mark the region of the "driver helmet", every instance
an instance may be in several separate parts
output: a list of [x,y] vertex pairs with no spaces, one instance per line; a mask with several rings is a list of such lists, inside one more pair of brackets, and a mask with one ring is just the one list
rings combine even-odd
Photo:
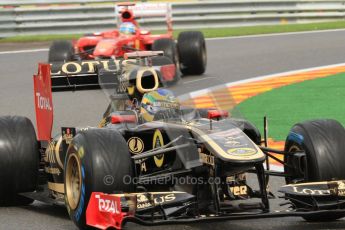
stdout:
[[160,112],[165,112],[176,111],[180,109],[180,104],[178,100],[173,94],[170,90],[164,89],[157,89],[157,90],[146,93],[143,96],[140,107],[140,113],[142,118],[144,122],[149,122],[154,120],[155,118],[156,120],[155,115]]
[[130,22],[125,22],[121,24],[119,29],[120,33],[125,34],[135,34],[136,30],[136,28],[134,24]]

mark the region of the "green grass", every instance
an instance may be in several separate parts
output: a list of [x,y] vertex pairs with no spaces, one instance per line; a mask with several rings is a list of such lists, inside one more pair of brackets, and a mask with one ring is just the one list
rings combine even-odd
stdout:
[[277,140],[285,140],[287,134],[292,126],[297,123],[306,120],[328,118],[335,119],[345,125],[345,72],[329,77],[311,80],[275,89],[251,98],[241,103],[235,108],[236,114],[240,114],[245,118],[253,122],[263,133],[263,117],[267,115],[269,122],[269,136]]
[[[323,30],[334,29],[340,29],[345,28],[345,20],[341,21],[329,22],[318,23],[296,24],[275,25],[269,26],[255,26],[245,27],[223,28],[205,29],[201,29],[201,30],[207,38],[220,37],[240,36],[247,35],[267,34],[276,33],[296,32],[305,31]],[[19,36],[1,39],[0,38],[0,42],[26,42],[45,41],[49,41],[59,39],[76,39],[83,35],[79,34],[72,34],[70,35],[48,35],[26,36]],[[178,33],[183,30],[174,30],[174,36],[177,37]],[[154,33],[159,33],[164,31],[157,31]]]
[[0,43],[15,42],[37,42],[50,41],[60,39],[64,39],[68,40],[77,39],[83,35],[77,34],[70,34],[68,35],[44,35],[26,36],[19,36],[11,37],[0,39]]

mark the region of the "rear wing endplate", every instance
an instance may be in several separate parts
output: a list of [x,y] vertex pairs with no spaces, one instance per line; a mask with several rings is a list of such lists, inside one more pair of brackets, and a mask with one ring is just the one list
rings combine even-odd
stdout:
[[37,74],[33,76],[34,88],[35,110],[36,115],[37,131],[37,139],[40,141],[48,141],[51,139],[51,135],[53,124],[53,106],[52,101],[51,80],[50,71],[51,69],[49,64],[40,63]]

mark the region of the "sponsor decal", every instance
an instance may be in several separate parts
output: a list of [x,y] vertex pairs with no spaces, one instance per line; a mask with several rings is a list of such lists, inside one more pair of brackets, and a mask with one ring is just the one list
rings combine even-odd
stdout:
[[148,195],[141,194],[137,195],[137,208],[140,209],[148,208],[154,206],[152,205],[157,205],[162,204],[169,202],[174,201],[176,198],[175,194],[171,193],[171,194],[153,196],[153,197],[151,201],[153,201],[153,204],[150,201],[147,196]]
[[235,139],[239,138],[244,135],[243,134],[243,133],[240,129],[236,128],[232,128],[224,131],[217,132],[212,134],[214,137],[222,138],[227,137],[231,137]]
[[151,207],[152,205],[149,200],[146,196],[146,195],[141,194],[137,196],[137,208],[140,209]]
[[317,183],[309,185],[291,186],[292,190],[292,192],[299,194],[306,195],[330,195],[341,196],[345,196],[345,185],[344,181],[336,181],[332,182],[329,182],[324,185],[323,186],[326,186],[326,188],[313,188],[314,186],[318,187],[319,187],[323,184],[318,185]]
[[224,146],[227,147],[234,147],[239,146],[241,145],[240,138],[241,137],[236,137],[228,136],[223,139],[225,139]]
[[174,201],[176,198],[174,194],[167,194],[169,195],[160,196],[156,198],[154,198],[154,203],[157,204],[162,204],[168,202]]
[[[158,148],[164,145],[164,142],[162,134],[160,131],[160,130],[157,129],[154,134],[153,139],[153,149]],[[154,156],[154,161],[157,167],[162,167],[164,160],[164,154],[162,154],[160,155]]]
[[78,62],[68,62],[55,64],[51,64],[51,76],[64,75],[90,74],[95,73],[97,68],[101,68],[105,70],[110,72],[112,71],[116,71],[120,69],[120,67],[124,66],[129,63],[136,63],[136,60],[118,60],[111,59],[107,60],[93,60]]
[[141,172],[146,172],[147,170],[146,164],[144,161],[142,164],[141,162],[140,168]]
[[120,209],[119,211],[118,205],[116,201],[103,198],[102,199],[100,195],[95,195],[95,197],[98,201],[98,208],[100,212],[104,212],[116,214],[120,214]]
[[178,103],[177,102],[165,101],[155,101],[154,103],[153,101],[153,106],[156,107],[160,107],[170,109],[178,109],[180,107]]
[[203,163],[213,166],[215,165],[214,161],[214,157],[210,155],[205,154],[200,152],[199,155],[200,158]]
[[257,153],[257,150],[253,148],[235,148],[227,150],[227,154],[228,153],[231,155],[245,156],[249,156],[253,155]]
[[236,196],[247,195],[247,186],[245,185],[241,186],[236,186],[230,187],[230,190],[232,194]]
[[[105,70],[110,71],[116,71],[117,68],[118,70],[119,65],[119,61],[114,61],[116,60],[108,59],[110,60],[97,61],[93,61],[73,62],[67,62],[61,65],[61,66],[58,71],[54,72],[50,72],[52,76],[57,75],[61,75],[78,74],[84,72],[91,73],[95,73],[95,68],[97,65],[101,65]],[[116,66],[116,68],[115,69],[111,69],[109,68],[109,64]],[[52,69],[56,69],[54,65],[50,64],[52,65]]]
[[144,144],[142,140],[143,139],[141,139],[137,137],[131,137],[127,142],[129,149],[130,152],[134,154],[138,154],[143,152],[144,148]]
[[331,194],[331,190],[329,189],[321,190],[323,189],[317,189],[301,188],[296,186],[292,186],[293,192],[307,195],[329,195]]
[[68,128],[62,127],[62,136],[63,140],[67,143],[65,144],[70,144],[73,138],[76,134],[76,129],[74,128]]
[[37,108],[42,109],[40,110],[45,110],[52,111],[51,103],[49,98],[48,97],[44,97],[38,92],[36,92],[37,104]]

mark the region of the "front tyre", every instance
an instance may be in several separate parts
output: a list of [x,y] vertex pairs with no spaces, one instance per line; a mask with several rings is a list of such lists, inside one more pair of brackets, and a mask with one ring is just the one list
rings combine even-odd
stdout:
[[[312,182],[339,180],[345,179],[345,172],[344,168],[345,156],[345,129],[340,123],[334,120],[325,119],[323,120],[314,120],[296,124],[292,128],[286,140],[285,147],[285,151],[292,152],[304,151],[306,155],[306,159],[302,159],[301,167],[295,168],[297,167],[291,168],[284,166],[284,173],[290,176],[286,177],[286,183]],[[310,215],[303,218],[309,221],[329,221],[338,219],[344,217],[345,215],[341,214],[337,215],[331,214],[323,214],[321,215]],[[294,164],[294,160],[292,156],[286,155],[284,160],[287,164],[292,165]]]
[[86,221],[86,209],[92,192],[116,193],[131,192],[132,186],[124,182],[123,177],[128,176],[132,177],[133,173],[132,163],[126,142],[120,133],[115,130],[105,129],[91,129],[79,133],[75,136],[68,149],[65,162],[64,176],[65,186],[65,203],[71,219],[81,229],[87,228]]
[[180,63],[180,69],[183,74],[198,75],[202,74],[206,71],[207,58],[206,45],[204,37],[202,33],[198,31],[187,31],[185,32],[181,32],[178,37],[178,51]]
[[171,59],[173,62],[177,67],[178,68],[179,61],[178,56],[176,44],[174,40],[166,38],[162,38],[162,39],[155,40],[152,46],[152,50],[155,51],[163,51],[165,56]]

